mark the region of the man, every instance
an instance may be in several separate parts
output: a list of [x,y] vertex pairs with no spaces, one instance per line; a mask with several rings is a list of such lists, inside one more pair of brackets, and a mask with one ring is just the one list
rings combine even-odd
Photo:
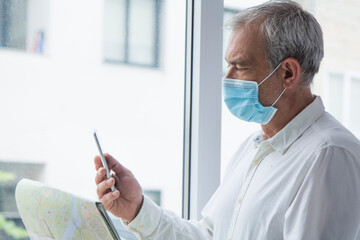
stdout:
[[[289,1],[272,1],[245,10],[236,15],[230,23],[232,31],[225,56],[230,68],[223,82],[224,99],[230,111],[239,118],[261,124],[262,131],[253,134],[241,145],[229,165],[222,183],[203,211],[203,218],[200,222],[184,220],[158,207],[142,195],[141,188],[132,174],[109,155],[106,156],[110,166],[117,175],[107,181],[99,157],[95,157],[95,164],[98,171],[96,178],[98,196],[108,210],[128,223],[129,228],[139,233],[143,239],[162,239],[166,240],[179,239],[214,239],[218,240],[231,239],[251,240],[256,239],[303,239],[310,240],[321,239],[332,240],[347,239],[351,240],[360,239],[360,142],[346,129],[329,114],[324,109],[321,99],[311,93],[310,85],[323,57],[323,44],[321,28],[313,16],[304,10],[296,3]],[[109,188],[116,182],[119,191],[109,192]]]

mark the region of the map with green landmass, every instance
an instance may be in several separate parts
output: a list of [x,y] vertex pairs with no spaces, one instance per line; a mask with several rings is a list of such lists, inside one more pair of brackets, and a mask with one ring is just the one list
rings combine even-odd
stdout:
[[73,195],[47,186],[41,183],[27,179],[22,179],[18,184],[16,190],[16,200],[19,212],[30,237],[32,240],[71,239],[102,240],[113,240],[114,238],[111,234],[96,205],[95,202],[77,197]]

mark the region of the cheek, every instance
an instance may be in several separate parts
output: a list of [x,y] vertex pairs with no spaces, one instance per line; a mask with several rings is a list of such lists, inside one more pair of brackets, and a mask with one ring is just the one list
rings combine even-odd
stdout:
[[278,87],[280,86],[274,82],[275,80],[271,78],[268,78],[264,83],[259,86],[259,99],[260,103],[264,106],[271,106],[276,99],[278,97],[282,90]]
[[265,89],[261,88],[259,90],[259,96],[258,94],[259,102],[264,106],[269,106],[269,102],[266,100],[268,99],[267,92],[263,90]]

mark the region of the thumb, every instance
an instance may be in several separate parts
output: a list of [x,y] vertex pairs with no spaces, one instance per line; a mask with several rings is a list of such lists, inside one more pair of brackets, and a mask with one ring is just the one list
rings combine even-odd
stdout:
[[116,174],[124,175],[128,175],[130,171],[121,164],[113,157],[110,154],[106,153],[105,152],[104,156],[107,162],[109,169],[113,170]]

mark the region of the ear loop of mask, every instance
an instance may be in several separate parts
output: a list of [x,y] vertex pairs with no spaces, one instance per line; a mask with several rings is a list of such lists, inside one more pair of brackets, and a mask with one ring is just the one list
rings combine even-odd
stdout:
[[258,84],[259,87],[265,80],[266,80],[271,76],[272,76],[273,73],[281,66],[282,62],[280,62],[280,63],[267,77]]
[[280,95],[279,96],[274,102],[271,106],[272,108],[276,103],[281,97],[284,93],[286,89],[285,87],[284,89]]
[[[267,77],[258,84],[259,87],[265,80],[266,80],[271,76],[272,76],[273,73],[281,66],[282,62],[280,62],[280,63]],[[285,87],[284,89],[280,95],[279,96],[274,102],[271,106],[272,107],[274,106],[284,93],[286,89]]]

